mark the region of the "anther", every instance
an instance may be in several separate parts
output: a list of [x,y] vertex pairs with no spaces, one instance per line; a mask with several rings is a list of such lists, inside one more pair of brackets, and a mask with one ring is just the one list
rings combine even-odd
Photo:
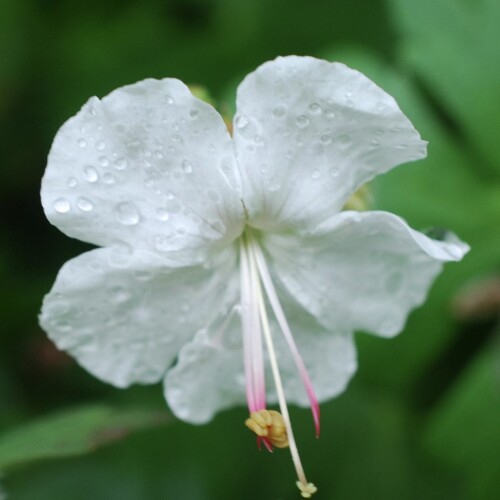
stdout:
[[266,438],[275,448],[287,448],[289,445],[285,422],[281,414],[274,410],[269,410],[263,409],[251,413],[249,418],[245,421],[245,425],[259,437]]
[[296,484],[300,491],[303,498],[311,498],[313,494],[317,491],[317,489],[313,483],[302,483],[301,481],[297,481]]

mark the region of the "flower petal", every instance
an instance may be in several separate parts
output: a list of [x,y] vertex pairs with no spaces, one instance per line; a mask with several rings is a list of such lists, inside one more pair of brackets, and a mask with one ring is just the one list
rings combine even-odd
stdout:
[[349,331],[365,330],[384,336],[393,336],[403,328],[408,313],[422,303],[430,286],[442,267],[444,261],[459,261],[468,250],[468,246],[451,235],[444,241],[435,241],[409,227],[401,218],[387,212],[342,212],[329,220],[306,237],[295,237],[287,235],[266,235],[263,245],[270,254],[276,273],[292,295],[326,327]]
[[[172,411],[180,418],[189,422],[199,424],[207,422],[219,411],[238,404],[245,405],[245,378],[243,364],[241,321],[239,315],[232,313],[231,319],[220,317],[216,323],[206,330],[199,332],[195,338],[181,350],[177,364],[169,370],[165,379],[165,396]],[[350,333],[329,332],[301,307],[289,299],[287,292],[282,303],[293,330],[293,334],[312,381],[318,400],[324,401],[342,392],[356,368],[356,358],[355,347]],[[270,322],[287,401],[303,406],[309,406],[309,400],[293,358],[275,320],[271,317]],[[268,400],[271,404],[277,402],[270,365],[266,360],[266,371]]]
[[163,253],[178,252],[177,256],[184,262],[194,262],[193,251],[206,249],[216,243],[232,241],[242,230],[243,210],[231,139],[223,120],[211,106],[194,97],[183,83],[174,79],[155,80],[150,79],[117,89],[103,99],[91,98],[78,114],[64,124],[57,134],[51,149],[41,191],[43,207],[50,221],[68,235],[101,246],[124,242],[136,248]]
[[422,158],[426,156],[426,144],[399,108],[394,99],[360,73],[338,63],[333,63],[308,57],[289,56],[266,63],[245,78],[238,90],[237,113],[234,123],[234,135],[237,159],[242,173],[245,205],[252,225],[261,229],[276,229],[292,225],[298,228],[321,222],[340,210],[349,196],[361,184],[401,163]]
[[235,274],[236,253],[230,248],[220,254],[210,265],[172,268],[168,261],[153,254],[144,252],[125,253],[113,248],[90,251],[68,262],[63,266],[51,291],[45,298],[40,318],[41,325],[59,348],[68,352],[93,375],[118,387],[125,387],[133,383],[152,383],[161,379],[184,343],[188,342],[200,328],[216,314],[222,296],[231,285],[231,277]]

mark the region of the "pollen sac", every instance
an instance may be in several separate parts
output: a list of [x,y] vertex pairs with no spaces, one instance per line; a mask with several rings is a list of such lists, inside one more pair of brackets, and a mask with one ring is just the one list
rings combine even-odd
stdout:
[[262,409],[251,413],[249,418],[245,421],[245,425],[259,437],[267,439],[275,448],[285,448],[289,446],[285,422],[281,414],[278,411]]

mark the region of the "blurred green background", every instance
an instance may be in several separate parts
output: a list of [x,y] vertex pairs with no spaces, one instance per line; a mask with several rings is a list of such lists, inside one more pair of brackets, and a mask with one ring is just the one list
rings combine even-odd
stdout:
[[471,245],[472,251],[461,264],[448,265],[433,288],[426,304],[411,315],[404,333],[390,342],[358,333],[360,369],[345,394],[322,407],[322,439],[315,440],[307,411],[292,409],[292,416],[308,477],[319,486],[318,499],[417,499],[492,500],[500,497],[500,139],[500,3],[496,0],[129,0],[75,2],[68,0],[4,0],[0,5],[0,145],[3,156],[0,189],[0,286],[0,498],[18,500],[281,499],[298,498],[288,452],[259,453],[243,423],[247,413],[244,407],[220,414],[210,425],[195,427],[173,420],[164,404],[160,387],[139,387],[124,391],[100,383],[52,346],[36,322],[43,295],[49,290],[61,264],[88,247],[61,234],[45,220],[39,201],[39,187],[51,141],[60,125],[92,95],[103,96],[116,87],[148,77],[170,76],[205,86],[217,100],[231,106],[237,83],[260,63],[284,54],[306,54],[344,62],[365,73],[394,96],[430,145],[428,160],[396,169],[371,184],[375,207],[399,213],[418,229],[434,226],[450,228]]

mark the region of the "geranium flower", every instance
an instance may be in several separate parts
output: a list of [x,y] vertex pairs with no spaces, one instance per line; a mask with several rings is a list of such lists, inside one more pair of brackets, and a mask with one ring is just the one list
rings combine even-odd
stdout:
[[[183,83],[175,79],[147,80],[117,89],[103,99],[93,97],[56,134],[42,184],[42,202],[47,218],[67,235],[100,246],[64,264],[43,306],[40,322],[52,340],[98,378],[119,387],[163,381],[168,405],[179,418],[192,423],[206,423],[217,411],[246,401],[251,415],[246,424],[267,448],[290,446],[302,497],[310,497],[316,488],[307,481],[297,452],[286,401],[311,407],[317,434],[319,430],[319,403],[341,393],[357,366],[352,334],[359,329],[389,338],[400,331],[410,310],[422,303],[427,291],[445,261],[460,260],[468,248],[451,235],[446,241],[435,241],[409,227],[401,218],[386,212],[341,211],[351,193],[367,181],[401,163],[426,157],[426,144],[392,98],[363,75],[341,64],[293,55],[263,64],[239,85],[232,137],[220,115],[208,104],[194,97]],[[281,412],[268,408],[277,401]]]

